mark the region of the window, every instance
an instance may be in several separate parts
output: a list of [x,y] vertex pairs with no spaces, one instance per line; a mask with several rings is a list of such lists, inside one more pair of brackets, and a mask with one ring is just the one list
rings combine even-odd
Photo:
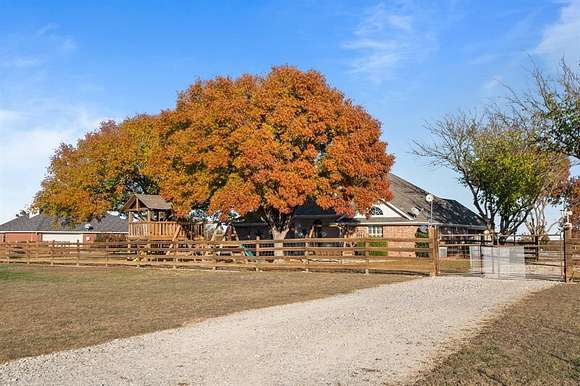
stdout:
[[380,207],[373,206],[370,210],[370,215],[375,216],[382,216],[384,215],[382,209],[378,208]]
[[379,225],[371,225],[369,226],[368,227],[368,233],[369,237],[375,237],[382,238],[383,236],[383,227]]

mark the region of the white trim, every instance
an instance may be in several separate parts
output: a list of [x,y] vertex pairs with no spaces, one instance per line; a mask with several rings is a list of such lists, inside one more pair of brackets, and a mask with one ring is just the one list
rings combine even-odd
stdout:
[[340,216],[336,214],[326,214],[320,215],[312,214],[310,215],[294,215],[294,218],[301,218],[308,219],[313,218],[311,219],[326,218],[335,218]]
[[383,203],[387,206],[388,206],[396,212],[403,216],[403,217],[409,219],[407,220],[412,220],[411,216],[410,216],[406,213],[395,206],[392,203],[384,201]]
[[433,223],[429,224],[427,221],[423,222],[415,221],[401,222],[403,221],[389,222],[366,222],[363,221],[359,222],[347,222],[341,223],[347,225],[358,225],[362,226],[375,225],[389,226],[394,225],[392,226],[405,225],[424,225],[443,226],[460,227],[485,230],[486,227],[482,225],[451,224],[452,223]]

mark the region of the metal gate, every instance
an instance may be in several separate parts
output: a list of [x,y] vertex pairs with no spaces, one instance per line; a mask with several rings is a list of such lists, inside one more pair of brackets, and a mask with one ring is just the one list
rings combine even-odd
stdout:
[[491,246],[470,246],[470,270],[471,274],[478,274],[484,277],[500,279],[521,279],[526,278],[526,269],[525,252],[523,246],[503,246],[499,247]]
[[[536,279],[566,281],[575,280],[580,280],[580,238],[573,238],[571,232],[545,236],[524,235],[512,236],[502,245],[493,245],[481,235],[442,235],[439,244],[444,253],[440,253],[440,258],[448,263],[443,265],[443,273],[461,273],[499,279]],[[460,272],[445,272],[445,266],[458,266],[460,261],[464,262],[465,269]]]

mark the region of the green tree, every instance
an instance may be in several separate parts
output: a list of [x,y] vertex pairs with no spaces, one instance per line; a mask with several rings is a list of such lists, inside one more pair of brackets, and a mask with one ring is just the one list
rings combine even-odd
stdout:
[[545,151],[530,140],[530,132],[519,118],[515,119],[496,111],[489,110],[482,114],[468,114],[461,112],[449,115],[427,126],[433,137],[433,143],[429,144],[415,142],[413,153],[432,161],[434,165],[447,167],[457,173],[459,181],[470,190],[475,208],[490,230],[496,230],[504,237],[514,233],[525,220],[545,191],[546,179],[555,173],[554,163],[562,161],[562,156],[554,152]]

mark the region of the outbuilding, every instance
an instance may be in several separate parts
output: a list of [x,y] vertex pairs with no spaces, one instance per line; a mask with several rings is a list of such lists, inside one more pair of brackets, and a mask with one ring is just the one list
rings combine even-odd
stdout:
[[103,239],[112,238],[122,238],[126,237],[127,231],[127,220],[117,215],[108,214],[102,218],[79,224],[71,224],[59,218],[42,214],[38,214],[33,216],[22,215],[12,220],[0,225],[0,242],[54,241],[59,242],[75,242],[88,243],[96,241],[100,238]]

